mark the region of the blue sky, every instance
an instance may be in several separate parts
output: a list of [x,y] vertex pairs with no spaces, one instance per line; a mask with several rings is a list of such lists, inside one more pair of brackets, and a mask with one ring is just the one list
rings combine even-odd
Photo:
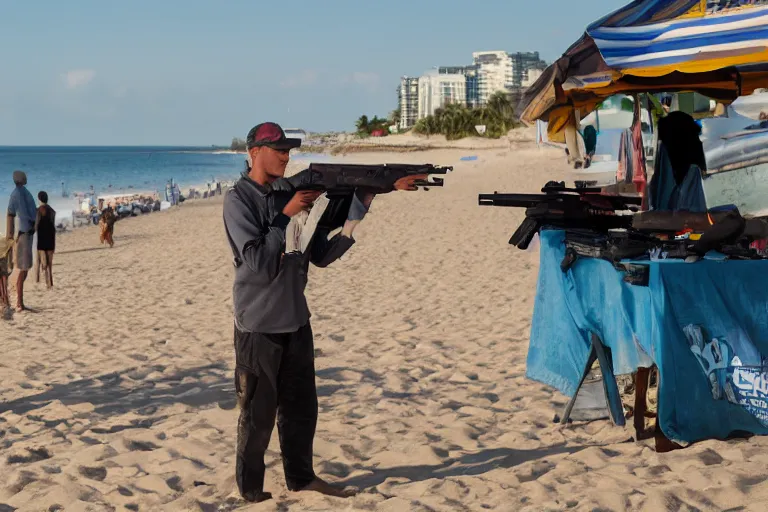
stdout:
[[473,50],[538,51],[550,63],[580,36],[587,24],[627,3],[623,0],[564,0],[536,1],[514,0],[385,0],[377,2],[357,0],[231,1],[174,0],[114,2],[85,0],[20,2],[0,0],[0,145],[195,145],[228,144],[233,136],[243,137],[251,126],[266,119],[312,131],[353,129],[354,121],[362,113],[384,116],[397,106],[396,88],[401,75],[418,75],[434,66],[470,64]]

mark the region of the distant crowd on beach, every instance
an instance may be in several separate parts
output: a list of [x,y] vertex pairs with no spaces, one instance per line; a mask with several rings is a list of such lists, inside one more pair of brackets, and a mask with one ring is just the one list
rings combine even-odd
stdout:
[[[15,311],[21,312],[27,309],[24,302],[24,285],[31,270],[35,267],[35,279],[39,284],[42,273],[47,289],[53,289],[53,259],[56,247],[57,232],[66,229],[63,223],[56,224],[56,212],[48,203],[49,199],[47,191],[38,191],[36,202],[32,194],[27,188],[27,175],[21,171],[14,171],[13,176],[14,188],[9,198],[6,220],[6,235],[0,241],[0,308],[3,315],[12,308],[9,291],[9,281],[13,270],[18,271],[15,283],[16,293]],[[166,184],[164,201],[160,201],[155,193],[153,198],[138,194],[97,198],[92,185],[88,194],[88,211],[73,212],[73,227],[75,217],[85,215],[86,223],[98,224],[100,243],[112,248],[114,244],[114,225],[121,218],[152,212],[179,205],[187,199],[206,199],[222,195],[230,183],[211,178],[205,185],[206,190],[199,191],[191,187],[187,198],[182,195],[178,184],[172,178]]]

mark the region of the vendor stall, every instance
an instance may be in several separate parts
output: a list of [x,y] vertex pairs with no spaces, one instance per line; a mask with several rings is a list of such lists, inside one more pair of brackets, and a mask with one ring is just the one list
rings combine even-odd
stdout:
[[[661,113],[658,148],[653,154],[654,181],[648,183],[640,128],[641,108],[651,108],[648,93],[695,91],[725,104],[768,84],[768,52],[761,41],[768,26],[768,1],[638,0],[590,25],[585,33],[531,88],[520,104],[524,122],[547,122],[547,140],[570,143],[581,119],[614,94],[633,95],[635,121],[622,146],[622,180],[635,186],[634,194],[619,195],[619,190],[569,188],[563,183],[548,183],[539,194],[480,194],[479,204],[526,208],[526,218],[509,242],[523,250],[537,234],[540,238],[541,258],[526,376],[554,387],[571,398],[560,419],[567,422],[594,362],[599,364],[606,407],[614,424],[625,425],[625,414],[616,375],[635,375],[635,426],[639,438],[643,433],[649,368],[658,368],[657,449],[668,449],[703,439],[768,433],[768,262],[753,244],[768,237],[768,221],[757,217],[768,205],[768,195],[755,194],[738,204],[738,197],[704,192],[703,180],[737,181],[756,166],[768,166],[768,153],[763,152],[758,134],[725,135],[712,153],[705,156],[694,119],[681,113]],[[768,132],[768,127],[751,126],[753,133]],[[753,180],[752,189],[768,185]]]
[[603,369],[605,379],[611,374],[626,374],[655,365],[659,368],[658,420],[660,428],[669,439],[682,444],[708,438],[723,438],[738,432],[768,434],[768,377],[763,354],[768,354],[768,260],[729,261],[715,252],[691,265],[680,259],[624,260],[623,265],[644,266],[647,273],[647,284],[626,282],[628,270],[622,270],[602,258],[581,258],[564,273],[560,267],[566,251],[564,230],[541,230],[541,260],[527,364],[527,377],[552,386],[571,397],[578,389],[592,345],[592,335],[596,336],[611,355],[611,366]]

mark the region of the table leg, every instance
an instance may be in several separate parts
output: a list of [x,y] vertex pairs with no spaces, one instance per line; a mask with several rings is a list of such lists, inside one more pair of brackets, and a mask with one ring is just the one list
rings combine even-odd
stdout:
[[566,425],[570,419],[570,415],[575,404],[580,389],[590,372],[592,366],[597,359],[597,354],[593,345],[591,346],[587,362],[578,385],[573,395],[567,404],[563,412],[563,416],[560,422]]
[[641,440],[650,438],[651,434],[645,430],[645,419],[647,412],[647,392],[649,384],[651,369],[642,367],[637,369],[635,377],[635,391],[634,414],[634,426],[637,440]]
[[[655,449],[657,453],[663,453],[683,448],[684,447],[672,441],[666,437],[660,427],[660,421],[661,415],[659,411],[657,411],[653,433],[655,444]],[[659,395],[661,391],[661,377],[659,373],[658,378],[658,383]]]
[[663,453],[683,448],[682,446],[672,441],[666,437],[660,428],[658,416],[655,423],[654,435],[655,443],[655,449],[657,453]]
[[592,344],[596,352],[598,361],[600,365],[604,390],[606,399],[613,423],[618,426],[624,426],[626,422],[623,410],[623,406],[621,398],[613,368],[610,352],[603,344],[601,339],[594,333],[592,333]]

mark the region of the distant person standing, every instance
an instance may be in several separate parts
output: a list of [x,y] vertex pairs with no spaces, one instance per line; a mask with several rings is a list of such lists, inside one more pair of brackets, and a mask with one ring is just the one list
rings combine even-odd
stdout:
[[13,176],[15,187],[10,196],[7,213],[7,224],[6,237],[12,240],[16,231],[15,221],[18,216],[18,234],[16,238],[16,261],[15,265],[19,271],[16,283],[17,295],[16,311],[20,312],[26,309],[23,300],[23,286],[33,262],[33,240],[36,216],[35,199],[26,188],[27,180],[26,174],[21,171],[14,171]]
[[172,188],[172,192],[174,201],[173,202],[174,205],[178,205],[180,204],[180,200],[181,192],[178,183],[173,183]]
[[48,194],[44,191],[40,191],[38,194],[40,205],[37,210],[37,215],[35,225],[35,231],[37,234],[37,261],[35,266],[36,270],[36,282],[40,283],[40,274],[41,266],[45,276],[46,285],[49,290],[53,287],[52,262],[55,249],[55,239],[56,235],[55,220],[56,211],[48,204]]

